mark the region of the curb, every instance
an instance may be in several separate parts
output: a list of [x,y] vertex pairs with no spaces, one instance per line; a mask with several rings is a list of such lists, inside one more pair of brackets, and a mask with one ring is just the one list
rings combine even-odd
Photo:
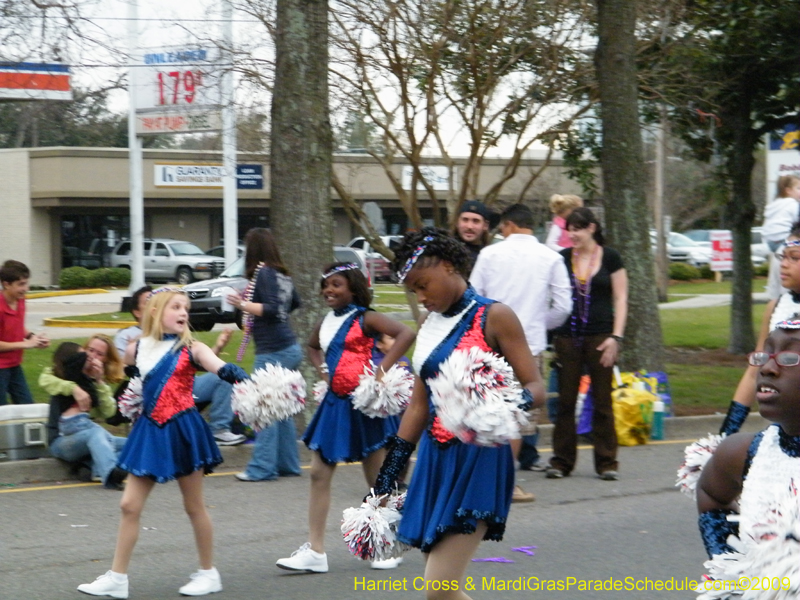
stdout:
[[108,290],[99,288],[92,288],[90,289],[68,290],[59,290],[40,292],[28,292],[26,295],[26,299],[34,299],[65,296],[108,293],[110,292]]
[[[0,462],[0,486],[12,488],[19,485],[74,481],[67,463],[53,458],[40,458],[27,460]],[[723,414],[684,417],[669,417],[664,420],[665,430],[665,441],[679,442],[683,440],[688,442],[718,431],[724,416]],[[220,447],[224,460],[219,469],[223,471],[244,469],[251,456],[253,444],[244,444],[237,446],[226,446]],[[750,415],[741,430],[747,432],[756,432],[765,428],[770,423],[765,419],[756,413]],[[552,438],[553,424],[539,426],[539,437],[538,446],[540,450],[552,448]],[[301,463],[307,463],[311,461],[311,453],[302,442],[297,440]]]
[[51,327],[72,328],[112,329],[120,329],[136,325],[136,321],[129,320],[107,321],[78,321],[69,319],[57,318],[46,318],[42,322],[43,326]]

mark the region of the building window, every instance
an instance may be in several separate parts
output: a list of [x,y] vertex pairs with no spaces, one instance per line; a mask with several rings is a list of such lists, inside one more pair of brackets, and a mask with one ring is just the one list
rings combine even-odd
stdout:
[[110,253],[120,240],[129,237],[129,217],[120,215],[66,215],[61,217],[61,228],[62,268],[77,266],[91,269],[108,266]]

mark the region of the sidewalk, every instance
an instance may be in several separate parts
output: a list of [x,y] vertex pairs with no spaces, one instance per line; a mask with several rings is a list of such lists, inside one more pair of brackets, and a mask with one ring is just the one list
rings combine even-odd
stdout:
[[[53,458],[41,458],[31,460],[0,462],[0,486],[11,486],[51,482],[70,482],[70,474],[66,463]],[[717,433],[724,417],[721,413],[713,415],[684,417],[671,417],[665,419],[665,441],[652,443],[686,442],[686,444],[710,433]],[[222,470],[243,470],[250,458],[253,444],[245,444],[240,446],[220,448],[225,462],[218,468]],[[540,425],[539,450],[549,454],[552,443],[552,425]],[[749,416],[742,431],[755,432],[765,428],[769,423],[756,413]],[[298,440],[301,463],[310,464],[311,454],[304,444]]]

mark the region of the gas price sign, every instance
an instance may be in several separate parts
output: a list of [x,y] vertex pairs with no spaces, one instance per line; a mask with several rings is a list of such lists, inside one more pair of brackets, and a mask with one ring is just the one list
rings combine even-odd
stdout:
[[222,70],[219,64],[219,51],[215,48],[183,48],[178,47],[156,49],[145,51],[138,77],[135,97],[137,118],[137,134],[178,133],[219,129],[221,121],[219,115],[221,100],[220,81]]

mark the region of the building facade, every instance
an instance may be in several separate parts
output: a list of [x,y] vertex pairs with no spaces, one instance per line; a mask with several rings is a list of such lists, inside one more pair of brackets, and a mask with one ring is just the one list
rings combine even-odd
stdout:
[[[4,230],[0,238],[0,259],[19,259],[32,269],[31,283],[42,285],[57,284],[60,269],[70,266],[100,267],[108,264],[108,255],[119,241],[129,236],[129,178],[127,149],[55,147],[0,150],[0,175]],[[205,249],[222,244],[222,187],[218,177],[222,156],[214,152],[166,150],[143,151],[145,237],[185,240]],[[387,233],[404,233],[410,223],[399,200],[397,191],[381,165],[367,155],[345,154],[334,156],[334,169],[348,192],[358,203],[373,202],[379,209],[381,228]],[[251,227],[269,226],[269,156],[240,154],[238,162],[245,167],[259,167],[261,187],[254,185],[238,191],[239,238]],[[545,204],[552,193],[580,193],[575,183],[567,178],[559,160],[551,160],[532,186],[524,191],[526,202]],[[544,157],[525,161],[514,178],[506,183],[498,204],[516,202],[531,170],[543,167]],[[332,190],[334,243],[345,244],[359,233],[348,219],[336,193]],[[502,176],[503,160],[491,158],[482,165],[478,197]],[[432,205],[422,194],[419,205],[423,220],[432,221]],[[391,167],[400,182],[409,165],[399,162]],[[453,166],[457,177],[459,165]]]

